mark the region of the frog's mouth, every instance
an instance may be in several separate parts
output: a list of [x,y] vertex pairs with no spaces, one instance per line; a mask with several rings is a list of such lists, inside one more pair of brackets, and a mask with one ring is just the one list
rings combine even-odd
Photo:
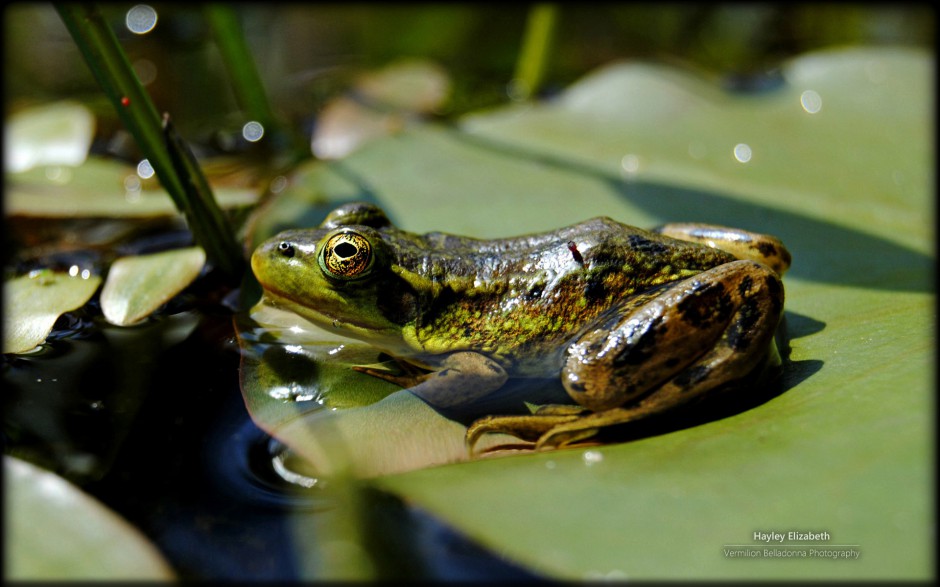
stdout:
[[311,307],[274,287],[264,286],[262,302],[271,306],[292,312],[325,330],[363,341],[384,349],[388,345],[383,342],[400,340],[391,333],[387,333],[379,326],[363,321],[333,315]]

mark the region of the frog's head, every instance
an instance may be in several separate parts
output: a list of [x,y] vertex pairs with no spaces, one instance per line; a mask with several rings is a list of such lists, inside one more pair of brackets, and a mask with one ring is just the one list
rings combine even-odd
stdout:
[[252,255],[251,264],[254,273],[264,289],[265,298],[269,303],[290,310],[323,327],[347,336],[370,342],[382,348],[395,349],[402,345],[402,328],[414,320],[416,295],[409,284],[396,275],[391,246],[380,231],[371,226],[325,222],[318,230],[288,230],[261,244]]

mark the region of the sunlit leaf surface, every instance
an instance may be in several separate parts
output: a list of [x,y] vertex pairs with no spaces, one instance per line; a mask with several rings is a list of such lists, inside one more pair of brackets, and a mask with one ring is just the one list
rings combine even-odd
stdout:
[[[254,243],[287,226],[314,226],[335,203],[360,198],[380,203],[400,227],[417,232],[436,230],[490,238],[551,229],[600,214],[644,227],[667,221],[696,221],[732,225],[780,236],[794,254],[793,266],[786,278],[790,359],[777,394],[766,395],[748,410],[694,426],[676,427],[626,443],[427,468],[375,480],[378,485],[430,511],[488,547],[545,575],[566,578],[650,579],[655,578],[926,578],[932,574],[931,424],[934,362],[933,215],[933,60],[915,50],[836,50],[808,55],[785,64],[778,86],[746,95],[727,93],[711,82],[671,68],[627,63],[599,69],[549,103],[508,107],[467,117],[457,129],[423,126],[371,144],[338,163],[303,168],[252,227]],[[834,560],[808,553],[803,561],[765,554],[754,533],[792,531],[828,532],[825,550],[859,551],[859,558]],[[415,449],[396,436],[348,435],[357,454],[383,454],[389,442],[401,442],[401,452]],[[414,410],[412,422],[391,408],[388,417],[402,436],[443,416],[430,410]],[[316,462],[320,431],[313,421],[291,434]],[[426,450],[447,446],[453,441],[445,437],[410,436]],[[749,558],[727,554],[737,545],[756,545],[761,555]]]
[[95,275],[84,274],[78,269],[73,274],[48,270],[37,270],[4,282],[3,303],[3,321],[4,353],[18,353],[30,351],[46,339],[58,318],[64,313],[77,309],[86,303],[96,291],[102,279]]
[[[26,216],[59,218],[82,217],[149,217],[179,214],[167,192],[158,185],[155,178],[142,179],[135,167],[118,161],[91,156],[81,166],[55,165],[36,166],[27,171],[7,174],[7,190],[5,194],[6,213],[10,216]],[[213,191],[222,207],[246,206],[257,200],[257,190],[240,187],[220,187]]]
[[35,166],[77,166],[85,162],[94,134],[95,124],[94,117],[87,107],[75,102],[63,101],[25,109],[10,116],[4,128],[4,171],[19,172],[28,170]]
[[136,323],[149,315],[194,281],[205,265],[206,255],[202,247],[189,247],[145,255],[118,258],[111,266],[100,297],[102,312],[109,322],[122,326]]
[[155,547],[142,536],[139,531],[99,502],[59,476],[16,458],[3,455],[5,497],[5,537],[4,578],[16,581],[131,580],[165,581],[174,579],[174,574]]

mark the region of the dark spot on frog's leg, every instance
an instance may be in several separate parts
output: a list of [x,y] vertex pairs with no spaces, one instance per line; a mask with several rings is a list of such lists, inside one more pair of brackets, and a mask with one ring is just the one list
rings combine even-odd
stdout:
[[779,253],[777,248],[775,244],[771,242],[765,241],[759,241],[756,246],[757,250],[765,257],[776,257]]
[[586,389],[583,383],[579,381],[574,381],[568,380],[566,387],[569,391],[572,391],[580,393],[585,393]]
[[673,383],[686,391],[690,389],[706,378],[710,374],[710,369],[704,365],[697,365],[687,369],[678,375],[673,379]]
[[761,316],[760,310],[757,306],[757,302],[754,298],[750,298],[741,305],[738,310],[737,319],[730,324],[727,333],[727,341],[730,347],[739,351],[748,348],[753,341],[754,331],[754,326]]
[[645,326],[644,331],[632,345],[626,345],[614,358],[612,364],[615,369],[618,369],[628,365],[639,365],[650,359],[656,351],[657,338],[666,332],[666,326],[661,326],[663,319],[661,315],[653,319]]
[[679,358],[677,357],[670,357],[665,363],[666,368],[670,368],[674,367],[679,364]]
[[775,275],[767,275],[765,281],[765,285],[772,301],[774,313],[780,313],[782,310],[783,299],[781,282]]
[[753,281],[749,275],[745,275],[741,280],[738,286],[738,293],[743,297],[747,295],[753,285]]
[[714,321],[724,322],[730,317],[733,307],[727,291],[723,284],[717,282],[701,284],[694,284],[691,294],[680,301],[676,307],[684,320],[696,327],[706,327]]

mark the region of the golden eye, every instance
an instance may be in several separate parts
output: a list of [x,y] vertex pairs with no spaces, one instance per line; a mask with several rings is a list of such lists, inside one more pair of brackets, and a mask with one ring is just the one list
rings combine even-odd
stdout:
[[322,269],[331,277],[338,279],[352,279],[364,276],[372,265],[373,257],[371,244],[365,237],[358,233],[350,231],[338,233],[328,238],[321,250],[319,261]]

